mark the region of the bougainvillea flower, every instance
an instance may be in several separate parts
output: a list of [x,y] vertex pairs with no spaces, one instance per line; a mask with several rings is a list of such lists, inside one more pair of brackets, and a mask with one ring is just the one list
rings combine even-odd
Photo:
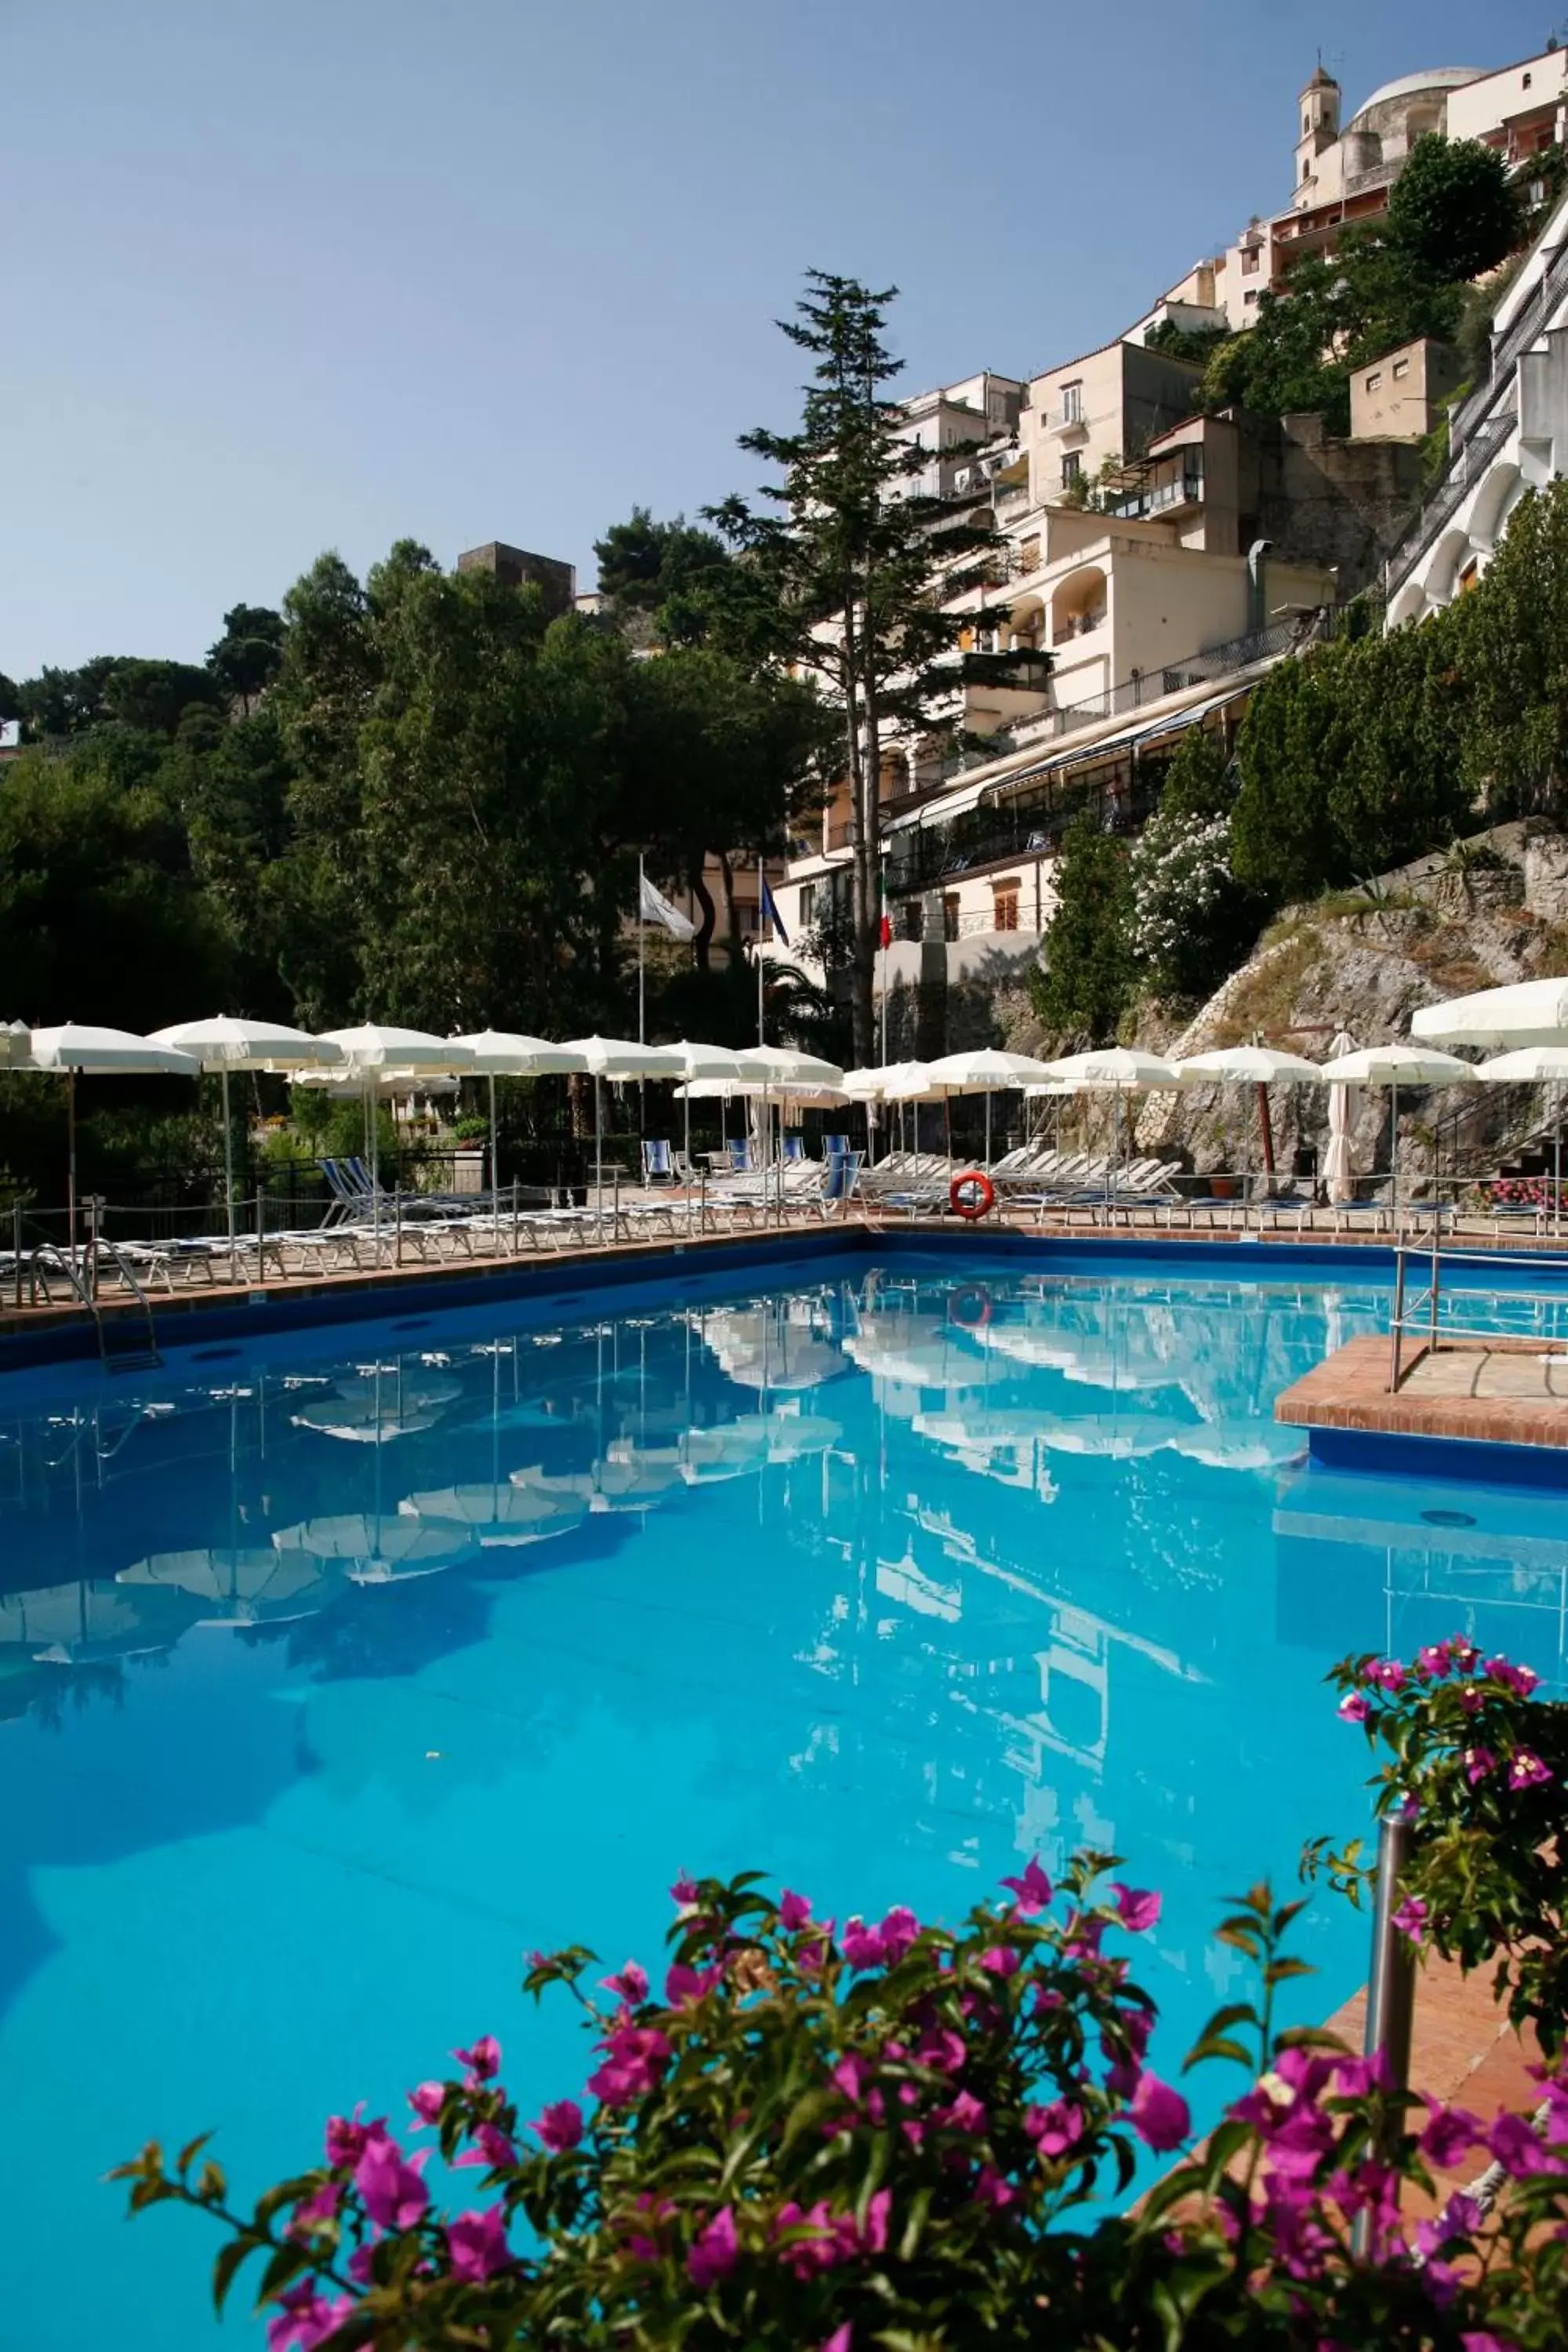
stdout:
[[811,1914],[811,1905],[808,1898],[787,1889],[783,1894],[779,1908],[780,1922],[784,1930],[793,1933],[809,1924]]
[[386,2120],[384,2116],[366,2126],[360,2122],[363,2105],[362,2101],[354,2109],[352,2117],[329,2116],[325,2129],[325,2148],[328,2164],[335,2168],[356,2163],[371,2137],[385,2136]]
[[539,2117],[527,2126],[537,2136],[547,2149],[553,2153],[567,2153],[580,2143],[584,2135],[584,2117],[578,2104],[569,2098],[545,2105]]
[[908,1906],[897,1906],[889,1910],[878,1930],[885,1948],[889,1965],[896,1965],[917,1940],[921,1931],[920,1920]]
[[1517,1790],[1549,1782],[1554,1777],[1535,1752],[1526,1748],[1519,1748],[1510,1765],[1508,1779],[1510,1788]]
[[1527,2119],[1515,2115],[1500,2114],[1487,2135],[1487,2144],[1493,2158],[1512,2176],[1518,2179],[1542,2172],[1561,2172],[1567,2168],[1562,2159],[1550,2154]]
[[884,1940],[878,1930],[868,1927],[861,1918],[854,1917],[847,1922],[841,1940],[844,1958],[855,1969],[868,1969],[881,1965],[887,1956]]
[[603,1988],[634,2008],[647,1999],[648,1989],[647,1974],[636,1960],[628,1960],[620,1970],[603,1981]]
[[1423,1898],[1412,1896],[1405,1899],[1393,1916],[1394,1927],[1414,1944],[1424,1942],[1426,1923],[1428,1914],[1428,1906]]
[[290,2227],[295,2233],[306,2232],[318,2224],[335,2220],[342,2202],[342,2188],[335,2181],[328,2179],[310,2198],[302,2200],[294,2206]]
[[420,2176],[426,2151],[421,2151],[412,2160],[405,2160],[396,2143],[387,2136],[370,2140],[355,2167],[354,2180],[370,2219],[380,2228],[399,2231],[413,2227],[429,2205],[429,2194]]
[[407,2094],[408,2104],[422,2125],[432,2125],[438,2121],[446,2095],[446,2084],[440,2081],[429,2080],[420,2084]]
[[1482,2140],[1485,2128],[1479,2117],[1459,2107],[1445,2108],[1429,2100],[1432,2114],[1418,2140],[1421,2154],[1439,2170],[1450,2170]]
[[976,2133],[984,2130],[987,2120],[987,2111],[982,2101],[966,2090],[960,2090],[949,2105],[935,2112],[933,2120],[961,2131]]
[[1340,1702],[1337,1712],[1342,1718],[1352,1722],[1362,1723],[1366,1721],[1370,1713],[1369,1702],[1363,1694],[1353,1691],[1347,1694]]
[[669,1889],[670,1897],[677,1906],[683,1908],[689,1906],[697,1901],[700,1890],[698,1885],[683,1871]]
[[588,2089],[606,2105],[623,2105],[647,2095],[657,2084],[673,2047],[667,2037],[656,2029],[622,2026],[614,2030],[599,2045],[605,2053],[605,2063],[589,2079]]
[[718,2284],[733,2269],[738,2256],[738,2242],[733,2212],[729,2207],[720,2208],[699,2235],[688,2253],[687,2269],[699,2292],[705,2292]]
[[1386,2053],[1381,2049],[1368,2056],[1338,2059],[1334,2063],[1335,2091],[1338,2096],[1352,2099],[1363,2099],[1374,2092],[1387,2092],[1393,2088],[1393,2077]]
[[1054,1892],[1051,1881],[1037,1858],[1032,1858],[1027,1864],[1021,1876],[1004,1877],[1000,1884],[1016,1894],[1017,1912],[1024,1916],[1034,1916],[1051,1902]]
[[1168,2153],[1182,2146],[1190,2130],[1190,2110],[1184,2097],[1147,2070],[1141,2076],[1131,2102],[1130,2113],[1134,2130],[1155,2153]]
[[1081,2110],[1062,2099],[1045,2106],[1036,2105],[1025,2107],[1024,2126],[1026,2136],[1035,2143],[1042,2158],[1053,2158],[1066,2153],[1083,2134],[1084,2119]]
[[955,2073],[963,2065],[968,2055],[968,2047],[962,2035],[950,2029],[940,2029],[926,2035],[918,2046],[915,2054],[917,2063],[936,2072]]
[[819,2348],[819,2352],[850,2352],[852,2341],[852,2327],[848,2322],[839,2326]]
[[1452,1660],[1449,1645],[1446,1643],[1423,1647],[1418,1652],[1415,1663],[1417,1673],[1428,1678],[1444,1679],[1450,1670]]
[[1404,1686],[1406,1678],[1404,1665],[1396,1660],[1384,1659],[1373,1663],[1367,1671],[1367,1678],[1371,1683],[1393,1695],[1396,1695]]
[[458,2048],[452,2053],[460,2064],[468,2069],[474,2084],[482,2084],[494,2078],[499,2072],[501,2061],[501,2048],[496,2038],[489,2034],[479,2037],[469,2049]]
[[268,2324],[268,2352],[310,2352],[337,2328],[351,2305],[351,2298],[343,2297],[329,2301],[311,2280],[304,2280],[279,2297],[279,2311]]
[[1463,1760],[1467,1778],[1470,1785],[1476,1785],[1495,1769],[1497,1759],[1493,1751],[1482,1745],[1463,1750]]
[[1021,1957],[1017,1950],[1008,1946],[994,1946],[983,1950],[979,1957],[979,1966],[988,1973],[1006,1979],[1017,1973],[1021,1965]]
[[519,2160],[516,2144],[494,2125],[485,2122],[479,2125],[474,2135],[474,2145],[452,2159],[454,2169],[484,2166],[494,2171],[514,2167]]
[[1159,1921],[1163,1906],[1163,1896],[1157,1892],[1133,1889],[1119,1883],[1112,1883],[1110,1891],[1115,1898],[1115,1907],[1122,1925],[1131,1932],[1142,1932],[1152,1928]]
[[702,1998],[722,1979],[722,1969],[716,1964],[703,1970],[695,1970],[684,1963],[675,1962],[668,1970],[665,1984],[665,1996],[668,2006],[674,2007]]
[[450,2263],[454,2277],[471,2281],[483,2281],[507,2266],[512,2257],[506,2238],[504,2217],[499,2208],[475,2209],[457,2216],[447,2225],[447,2233]]

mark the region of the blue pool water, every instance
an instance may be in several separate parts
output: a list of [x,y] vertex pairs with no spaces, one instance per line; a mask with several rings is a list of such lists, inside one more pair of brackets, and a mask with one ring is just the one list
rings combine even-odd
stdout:
[[[89,2344],[110,2312],[119,2352],[175,2352],[254,2338],[237,2316],[216,2338],[203,2224],[163,2212],[130,2226],[100,2175],[152,2134],[175,2143],[210,2126],[242,2191],[312,2159],[326,2108],[390,2108],[457,2043],[493,2028],[525,2102],[577,2090],[586,2050],[563,2005],[535,2013],[517,1993],[522,1950],[574,1939],[654,1959],[676,1871],[763,1866],[838,1916],[900,1902],[952,1917],[1033,1852],[1053,1864],[1079,1842],[1114,1848],[1167,1902],[1141,1973],[1163,2002],[1165,2072],[1237,1978],[1209,1931],[1221,1898],[1266,1872],[1288,1885],[1307,1835],[1361,1826],[1365,1748],[1336,1718],[1321,1676],[1349,1648],[1414,1645],[1461,1626],[1561,1681],[1567,1549],[1554,1497],[1308,1471],[1271,1402],[1325,1349],[1386,1315],[1378,1288],[1145,1274],[1057,1278],[976,1255],[963,1282],[911,1256],[641,1288],[555,1321],[542,1302],[429,1312],[244,1345],[192,1346],[121,1385],[82,1369],[0,1380],[0,2170],[18,2263],[3,2296],[2,2347]],[[1321,1971],[1302,2011],[1324,2014],[1360,1979],[1364,1927],[1324,1904],[1300,1931]]]

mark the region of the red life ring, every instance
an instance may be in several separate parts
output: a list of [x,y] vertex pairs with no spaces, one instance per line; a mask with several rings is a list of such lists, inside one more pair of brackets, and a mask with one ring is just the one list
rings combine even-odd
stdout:
[[984,1217],[994,1205],[995,1197],[994,1186],[983,1171],[973,1170],[954,1177],[950,1187],[950,1205],[955,1213],[968,1222]]
[[988,1294],[981,1285],[952,1292],[948,1303],[949,1319],[960,1328],[972,1331],[984,1328],[991,1320],[992,1307]]

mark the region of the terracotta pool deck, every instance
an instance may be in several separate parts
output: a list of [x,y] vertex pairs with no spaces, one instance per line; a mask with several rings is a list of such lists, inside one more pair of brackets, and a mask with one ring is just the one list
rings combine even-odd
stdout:
[[1545,1347],[1539,1339],[1446,1340],[1436,1348],[1419,1342],[1405,1349],[1397,1394],[1390,1391],[1390,1341],[1372,1334],[1351,1340],[1280,1395],[1274,1409],[1279,1422],[1305,1428],[1475,1441],[1520,1446],[1568,1448],[1568,1351]]

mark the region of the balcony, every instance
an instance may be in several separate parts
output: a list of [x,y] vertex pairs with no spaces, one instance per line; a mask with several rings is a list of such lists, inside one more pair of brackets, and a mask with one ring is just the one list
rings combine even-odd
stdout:
[[1106,511],[1118,520],[1149,520],[1171,515],[1203,504],[1204,478],[1201,464],[1186,466],[1124,491],[1113,499]]
[[1045,694],[1053,667],[1049,655],[1036,648],[1017,648],[1005,653],[967,652],[962,656],[961,674],[965,688],[988,687],[1011,692]]
[[1052,646],[1062,646],[1077,638],[1089,635],[1099,629],[1108,618],[1108,608],[1103,605],[1079,613],[1068,614],[1056,622],[1052,633]]
[[1042,429],[1047,436],[1065,443],[1088,439],[1089,422],[1080,407],[1064,407],[1045,411],[1042,416]]

